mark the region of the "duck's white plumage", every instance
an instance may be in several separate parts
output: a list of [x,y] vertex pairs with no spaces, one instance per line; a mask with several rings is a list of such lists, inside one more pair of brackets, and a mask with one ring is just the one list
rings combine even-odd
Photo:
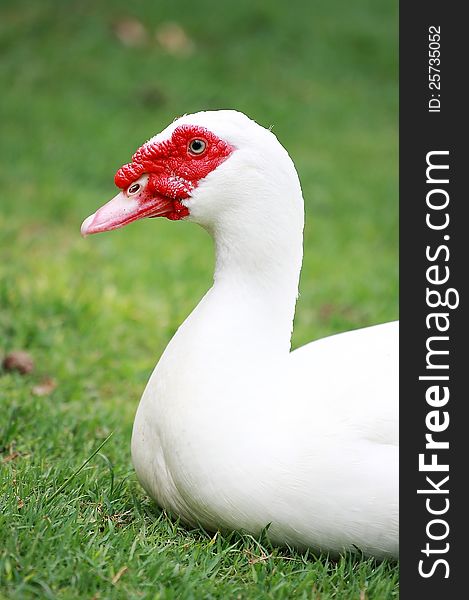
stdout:
[[398,323],[380,325],[324,338],[290,353],[290,341],[302,256],[303,200],[297,174],[291,159],[272,133],[236,111],[215,111],[185,115],[149,142],[168,140],[175,129],[183,124],[202,126],[227,142],[236,150],[198,184],[183,203],[189,210],[189,218],[205,227],[215,239],[216,263],[213,286],[178,330],[160,359],[145,390],[136,415],[132,439],[132,458],[139,479],[151,497],[190,524],[199,523],[209,530],[240,529],[257,534],[269,524],[269,537],[275,543],[339,552],[356,547],[375,557],[397,556],[398,548],[398,441],[397,437]]

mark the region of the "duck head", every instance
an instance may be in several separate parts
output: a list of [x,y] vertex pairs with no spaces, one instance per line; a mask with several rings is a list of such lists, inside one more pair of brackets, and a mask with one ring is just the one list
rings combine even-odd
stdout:
[[[116,229],[142,218],[166,217],[171,220],[193,220],[211,231],[230,222],[245,223],[255,220],[258,225],[269,221],[269,216],[276,212],[287,213],[300,208],[302,227],[302,206],[301,192],[295,169],[287,153],[270,131],[262,127],[243,114],[232,110],[202,112],[181,117],[140,147],[132,157],[132,161],[122,166],[115,175],[115,184],[120,190],[118,194],[83,222],[81,229],[83,236]],[[301,199],[297,206],[291,207],[291,198],[285,198],[286,194]],[[274,206],[280,202],[283,197],[283,206]]]

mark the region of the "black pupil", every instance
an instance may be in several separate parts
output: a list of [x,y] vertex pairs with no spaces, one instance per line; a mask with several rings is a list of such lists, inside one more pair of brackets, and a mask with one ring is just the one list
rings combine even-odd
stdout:
[[202,141],[200,140],[195,140],[191,142],[191,150],[195,152],[199,152],[203,150],[204,145]]
[[139,188],[140,187],[139,184],[135,184],[133,185],[129,188],[129,192],[132,193],[136,192]]

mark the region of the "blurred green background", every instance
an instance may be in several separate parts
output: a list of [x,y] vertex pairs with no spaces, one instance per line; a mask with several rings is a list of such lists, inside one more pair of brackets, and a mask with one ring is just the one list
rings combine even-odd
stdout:
[[[212,241],[194,225],[158,220],[141,221],[121,230],[83,240],[78,233],[82,219],[115,194],[113,175],[140,144],[181,114],[205,109],[236,108],[273,130],[292,156],[302,181],[306,210],[305,255],[293,340],[294,348],[323,335],[397,318],[397,3],[390,0],[247,1],[220,3],[208,1],[20,1],[0,3],[0,357],[17,348],[29,352],[36,363],[33,372],[24,376],[8,371],[0,375],[0,426],[5,509],[0,520],[0,581],[12,598],[51,592],[51,597],[100,594],[104,597],[147,597],[143,582],[152,581],[152,597],[192,597],[205,597],[204,588],[185,587],[171,570],[188,562],[178,554],[185,543],[201,552],[192,569],[200,575],[200,562],[213,556],[207,541],[182,529],[168,534],[171,524],[150,505],[136,483],[130,463],[129,440],[134,411],[149,374],[172,334],[211,284],[213,261]],[[268,561],[255,563],[263,581],[250,577],[250,561],[238,566],[228,588],[211,582],[213,597],[268,597],[277,575],[267,570]],[[320,584],[314,563],[306,563],[304,588],[310,590],[309,575],[323,598],[362,598],[362,578],[333,583],[333,567],[326,567]],[[396,595],[394,568],[384,576],[365,563],[366,597],[385,598]],[[42,503],[113,429],[117,433],[101,453],[46,510]],[[173,545],[152,566],[153,580],[135,547],[130,560],[129,550],[139,535],[153,547],[169,535]],[[286,589],[271,597],[291,597],[301,582],[286,559],[283,564]],[[118,507],[128,516],[118,533],[108,534]],[[129,567],[118,588],[111,581],[123,565]],[[120,485],[109,493],[109,472]],[[106,560],[98,552],[107,544],[110,549]]]

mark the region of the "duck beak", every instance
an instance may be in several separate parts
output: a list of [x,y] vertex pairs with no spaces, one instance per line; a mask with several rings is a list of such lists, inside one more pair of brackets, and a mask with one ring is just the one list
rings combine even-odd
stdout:
[[122,191],[100,208],[94,213],[85,219],[81,227],[81,235],[86,236],[92,234],[113,230],[124,226],[136,220],[146,217],[169,216],[174,210],[173,201],[166,197],[158,195],[144,198],[135,198],[129,197]]

